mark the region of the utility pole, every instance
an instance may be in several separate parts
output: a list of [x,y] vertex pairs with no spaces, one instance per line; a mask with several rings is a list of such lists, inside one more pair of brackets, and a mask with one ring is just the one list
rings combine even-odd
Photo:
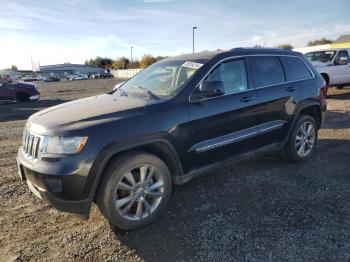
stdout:
[[196,25],[194,28],[193,26],[193,54],[194,52],[194,33],[195,29],[197,29]]
[[133,68],[133,48],[131,45],[131,68]]

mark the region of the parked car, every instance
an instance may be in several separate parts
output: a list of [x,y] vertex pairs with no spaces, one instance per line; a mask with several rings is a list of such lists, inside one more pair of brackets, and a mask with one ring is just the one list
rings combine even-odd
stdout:
[[96,79],[98,79],[99,78],[99,74],[91,74],[89,78]]
[[27,75],[23,77],[22,76],[22,80],[25,82],[31,82],[44,80],[40,77],[35,75]]
[[30,84],[21,82],[14,83],[10,83],[6,81],[0,80],[0,100],[27,102],[31,101],[35,101],[39,99],[40,97],[40,93],[34,84]]
[[310,52],[305,54],[307,58],[311,61],[318,71],[324,78],[326,81],[327,85],[331,86],[335,86],[340,89],[344,87],[345,84],[350,84],[350,70],[349,59],[350,49],[345,49],[342,48],[338,49],[321,50]]
[[92,202],[96,202],[102,213],[114,227],[130,230],[140,228],[152,222],[164,212],[174,184],[182,184],[208,170],[254,154],[278,149],[291,161],[304,161],[312,156],[317,140],[318,131],[321,126],[326,108],[326,86],[324,80],[313,66],[302,54],[286,50],[257,48],[253,49],[238,48],[227,51],[199,53],[168,58],[153,64],[126,82],[116,91],[59,105],[36,113],[28,119],[24,132],[22,145],[19,149],[17,159],[19,174],[22,180],[26,180],[32,192],[60,210],[78,214],[82,217],[88,217]]
[[10,75],[2,74],[0,74],[0,80],[2,80],[8,82],[12,82],[12,79]]
[[114,76],[110,73],[101,73],[99,78],[103,79],[107,79],[114,78]]
[[47,77],[43,78],[43,81],[46,82],[56,82],[60,81],[60,78],[59,77],[51,76],[49,77]]
[[75,75],[71,75],[67,77],[67,80],[71,81],[80,80],[84,80],[88,79],[88,76],[84,74],[73,74]]
[[97,79],[103,79],[110,78],[114,78],[114,76],[110,73],[98,73],[90,75],[90,78]]

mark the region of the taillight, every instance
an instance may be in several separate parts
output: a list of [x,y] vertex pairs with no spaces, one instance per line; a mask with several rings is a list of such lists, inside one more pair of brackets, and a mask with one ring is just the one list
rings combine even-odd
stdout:
[[328,90],[327,85],[325,80],[323,80],[323,83],[321,89],[321,93],[324,98],[326,98],[327,92]]

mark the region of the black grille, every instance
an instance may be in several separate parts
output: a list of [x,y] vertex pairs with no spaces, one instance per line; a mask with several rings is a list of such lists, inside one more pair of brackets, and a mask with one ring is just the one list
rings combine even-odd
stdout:
[[38,137],[25,131],[23,137],[23,150],[26,155],[35,159],[38,157],[40,141],[40,137]]

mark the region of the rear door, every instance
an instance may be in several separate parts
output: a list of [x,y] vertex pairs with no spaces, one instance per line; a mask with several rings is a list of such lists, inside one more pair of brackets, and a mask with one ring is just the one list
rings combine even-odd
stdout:
[[[308,69],[304,76],[300,76],[299,71],[300,66],[306,67],[305,63],[298,57],[294,56],[251,56],[249,60],[253,71],[254,85],[257,90],[257,95],[259,98],[258,115],[259,113],[259,126],[258,130],[259,138],[258,142],[259,146],[266,146],[275,143],[282,142],[285,138],[289,129],[295,109],[296,105],[304,96],[305,81],[312,76]],[[288,71],[285,72],[282,61]]]
[[190,163],[192,168],[198,168],[219,162],[236,155],[256,148],[255,140],[257,132],[256,126],[257,116],[256,106],[258,102],[256,91],[252,87],[252,83],[249,79],[246,68],[246,60],[243,58],[225,61],[219,64],[210,72],[204,80],[211,80],[222,81],[225,89],[225,94],[221,96],[205,99],[200,102],[189,102],[189,111],[190,121],[187,125],[187,129],[190,130],[190,135],[186,145],[189,155],[189,159],[194,159],[194,163]]

